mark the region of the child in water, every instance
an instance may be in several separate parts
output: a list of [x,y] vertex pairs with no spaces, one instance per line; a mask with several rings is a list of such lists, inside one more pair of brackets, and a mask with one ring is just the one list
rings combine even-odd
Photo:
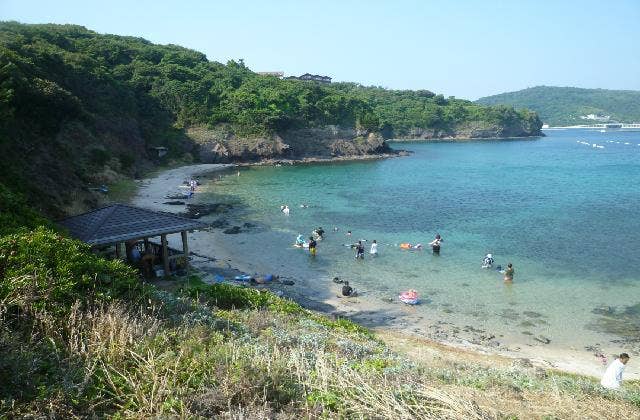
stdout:
[[376,256],[378,253],[377,245],[377,241],[374,239],[371,245],[370,252],[370,253],[372,256]]
[[513,282],[514,270],[512,263],[509,263],[504,273],[504,282],[507,283],[511,283]]
[[316,240],[312,237],[310,237],[309,240],[309,251],[311,256],[315,256],[316,254],[316,248],[317,244]]

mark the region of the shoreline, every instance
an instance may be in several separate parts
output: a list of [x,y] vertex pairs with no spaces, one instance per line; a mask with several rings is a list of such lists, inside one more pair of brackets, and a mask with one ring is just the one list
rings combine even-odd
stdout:
[[524,140],[528,139],[533,140],[545,137],[547,136],[543,133],[538,135],[524,136],[496,137],[459,137],[455,136],[437,137],[422,138],[406,137],[388,139],[385,141],[402,143],[407,142],[436,142],[440,141],[445,142],[458,142],[481,141],[499,141],[520,140]]
[[[561,348],[543,345],[520,344],[516,342],[505,344],[502,337],[496,337],[488,332],[470,325],[458,326],[441,319],[425,320],[405,305],[394,304],[368,300],[366,294],[356,298],[338,298],[339,286],[326,279],[301,278],[267,257],[261,262],[248,262],[239,257],[239,253],[233,251],[233,243],[240,235],[226,235],[219,227],[204,231],[196,231],[189,235],[193,266],[204,274],[205,279],[211,280],[216,273],[229,277],[242,273],[279,273],[282,278],[294,280],[296,284],[289,286],[278,283],[252,286],[261,289],[267,289],[292,299],[307,308],[331,316],[346,317],[372,330],[389,341],[394,339],[388,337],[403,337],[409,340],[415,340],[428,348],[437,347],[440,351],[471,352],[488,357],[493,357],[514,362],[519,359],[526,359],[536,367],[599,377],[605,369],[588,351],[571,348]],[[192,176],[199,176],[239,166],[232,164],[201,164],[170,169],[140,183],[140,188],[132,202],[135,206],[181,214],[187,206],[167,205],[165,195],[181,188],[184,180]],[[631,365],[625,373],[625,379],[640,379],[640,370]],[[180,237],[170,238],[169,242],[177,245]]]

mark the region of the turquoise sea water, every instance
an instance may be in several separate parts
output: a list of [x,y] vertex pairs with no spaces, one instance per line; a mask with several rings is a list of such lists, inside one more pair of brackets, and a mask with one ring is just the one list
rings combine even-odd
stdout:
[[[635,315],[632,307],[640,302],[640,132],[608,132],[569,130],[547,132],[547,137],[528,140],[409,143],[396,143],[392,146],[414,152],[408,157],[361,162],[250,168],[216,182],[205,200],[242,202],[242,218],[264,227],[256,232],[232,238],[241,252],[261,263],[294,268],[298,274],[326,279],[336,275],[349,280],[370,299],[395,297],[398,291],[416,288],[426,300],[415,310],[427,316],[449,319],[461,325],[481,325],[525,343],[531,336],[522,332],[548,335],[554,344],[575,346],[607,342],[618,337],[609,331],[601,315],[604,306],[613,314],[626,310],[630,318]],[[307,235],[318,225],[327,230],[327,239],[320,242],[316,259],[290,246],[299,232]],[[378,239],[380,256],[355,262],[353,251],[342,245],[360,238]],[[482,257],[490,251],[498,264],[513,263],[516,271],[514,284],[506,287],[499,272],[480,269]],[[433,256],[427,248],[421,252],[402,251],[395,245],[404,242],[428,244],[437,231],[445,239],[440,256]],[[280,204],[289,204],[292,213],[288,218],[280,212]],[[354,232],[351,239],[346,237],[347,230]],[[310,205],[305,209],[298,208],[301,203]]]

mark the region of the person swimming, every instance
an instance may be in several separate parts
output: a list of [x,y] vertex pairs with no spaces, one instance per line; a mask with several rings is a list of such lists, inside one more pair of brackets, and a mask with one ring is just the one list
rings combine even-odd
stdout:
[[482,268],[491,268],[494,262],[494,260],[491,253],[488,253],[483,259],[482,264]]
[[352,297],[356,296],[356,291],[350,286],[348,281],[343,281],[342,294],[343,296],[348,297]]
[[299,247],[303,247],[305,242],[304,236],[301,234],[300,233],[297,237],[295,242],[295,246]]
[[314,236],[316,236],[318,240],[322,240],[324,238],[323,236],[325,232],[322,227],[319,227],[313,231]]

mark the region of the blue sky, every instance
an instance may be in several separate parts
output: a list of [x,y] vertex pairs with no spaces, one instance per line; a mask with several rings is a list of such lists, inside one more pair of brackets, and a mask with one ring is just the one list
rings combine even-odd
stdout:
[[210,60],[221,61],[243,58],[248,66],[255,71],[283,71],[287,74],[315,73],[329,75],[336,81],[350,81],[399,89],[424,89],[468,99],[539,85],[548,85],[640,90],[640,0],[582,1],[494,1],[468,0],[430,1],[426,0],[366,1],[284,1],[238,1],[60,0],[0,0],[0,19],[32,23],[74,23],[102,33],[140,36],[156,43],[173,43],[204,52]]

